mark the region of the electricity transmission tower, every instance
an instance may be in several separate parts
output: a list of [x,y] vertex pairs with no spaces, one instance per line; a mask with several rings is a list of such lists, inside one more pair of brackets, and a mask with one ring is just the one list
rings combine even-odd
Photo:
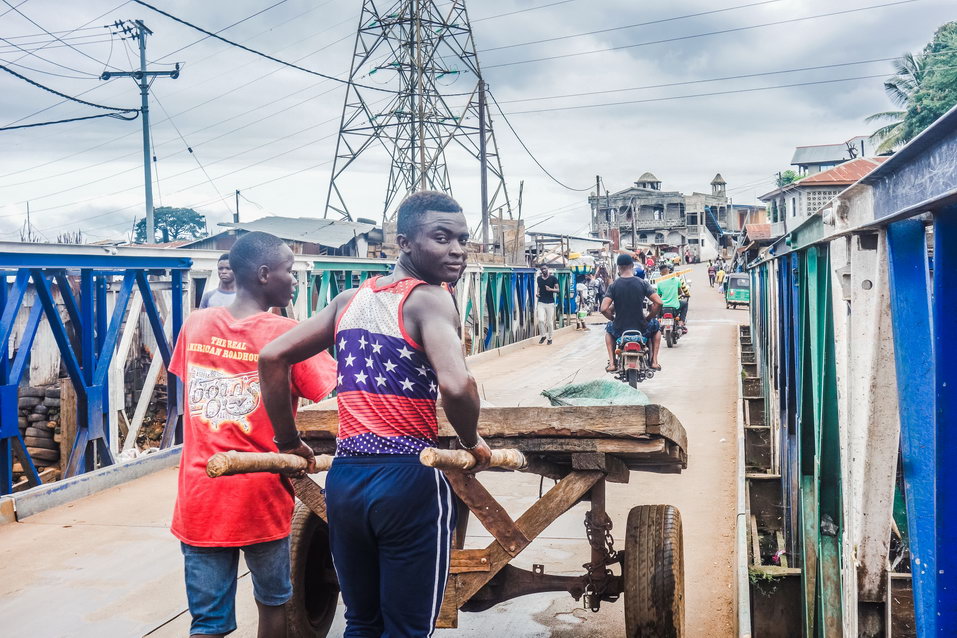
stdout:
[[391,162],[382,210],[384,222],[394,218],[393,206],[406,194],[425,189],[453,192],[445,153],[462,148],[475,161],[480,172],[483,200],[483,241],[487,242],[488,211],[503,208],[511,218],[511,208],[486,103],[486,93],[464,0],[393,0],[384,11],[382,1],[364,0],[359,24],[324,215],[336,213],[349,220],[358,211],[348,206],[345,178],[360,156],[383,156]]

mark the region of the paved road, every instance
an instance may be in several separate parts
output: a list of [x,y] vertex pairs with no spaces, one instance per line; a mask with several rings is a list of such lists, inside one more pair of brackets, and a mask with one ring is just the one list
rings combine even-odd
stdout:
[[[28,518],[23,523],[0,527],[0,610],[6,635],[93,637],[134,636],[185,637],[188,625],[178,542],[166,531],[175,494],[175,470],[166,470],[72,504]],[[708,289],[704,269],[698,266],[692,276],[691,331],[676,349],[662,351],[663,372],[640,387],[653,401],[669,407],[685,425],[689,440],[689,469],[680,475],[633,474],[629,485],[608,485],[608,503],[616,531],[622,530],[629,508],[638,504],[671,503],[680,509],[684,524],[688,637],[716,638],[733,635],[734,418],[736,393],[735,326],[747,319],[744,311],[726,311],[716,291]],[[586,333],[562,332],[551,346],[536,346],[472,364],[485,400],[496,405],[547,405],[539,391],[565,383],[603,377],[604,355],[599,324]],[[460,614],[460,628],[435,632],[437,636],[518,636],[562,638],[623,635],[622,603],[608,604],[597,615],[587,611],[567,595],[541,594],[515,599],[480,614]],[[589,556],[582,525],[584,506],[578,506],[556,522],[514,562],[522,568],[542,562],[550,573],[578,574]],[[538,496],[539,480],[527,475],[490,474],[482,480],[515,516]],[[255,637],[255,614],[248,574],[240,577],[238,637]],[[489,539],[480,526],[471,525],[468,546],[483,546]],[[341,634],[341,616],[330,635]]]

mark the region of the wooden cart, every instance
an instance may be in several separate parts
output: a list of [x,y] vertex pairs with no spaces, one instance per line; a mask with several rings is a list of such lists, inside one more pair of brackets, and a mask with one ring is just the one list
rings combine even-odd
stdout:
[[[474,475],[460,471],[445,472],[458,498],[458,524],[453,540],[449,580],[437,627],[456,628],[459,611],[478,612],[520,595],[551,591],[566,591],[593,611],[624,596],[626,636],[676,637],[684,635],[684,597],[682,535],[680,513],[671,505],[634,506],[628,515],[623,548],[615,548],[611,521],[605,510],[605,482],[628,483],[631,471],[679,473],[687,465],[686,436],[683,427],[667,409],[653,405],[628,407],[482,408],[479,429],[492,449],[518,449],[525,458],[522,470],[558,481],[514,521]],[[308,478],[293,480],[299,500],[293,519],[291,550],[294,595],[290,605],[290,629],[299,638],[325,638],[333,620],[340,592],[329,552],[324,498],[318,486]],[[551,523],[581,500],[591,501],[584,523],[592,557],[580,576],[550,575],[541,564],[528,571],[509,564]],[[296,423],[318,455],[335,452],[336,410],[308,409],[301,411]],[[471,513],[495,539],[483,549],[463,549]],[[454,448],[455,436],[448,423],[440,419],[440,448]]]

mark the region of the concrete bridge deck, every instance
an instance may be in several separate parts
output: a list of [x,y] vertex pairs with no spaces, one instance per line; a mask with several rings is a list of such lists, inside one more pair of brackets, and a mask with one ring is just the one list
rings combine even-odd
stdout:
[[[93,637],[151,636],[155,638],[187,635],[189,623],[178,543],[167,531],[176,490],[176,469],[167,469],[0,528],[0,613],[4,636]],[[734,553],[737,371],[736,366],[736,324],[746,322],[745,310],[727,311],[717,291],[708,288],[704,268],[698,265],[692,274],[691,331],[674,350],[662,349],[662,373],[639,387],[655,402],[669,407],[685,425],[689,441],[689,468],[680,475],[633,474],[629,485],[608,484],[608,505],[618,546],[623,545],[623,529],[628,510],[638,504],[669,503],[678,507],[683,516],[688,636],[714,638],[734,635]],[[593,325],[588,333],[561,332],[552,346],[533,345],[494,357],[484,356],[470,364],[485,399],[496,405],[548,405],[541,389],[602,377],[605,360],[601,325]],[[460,614],[460,629],[436,631],[436,636],[516,636],[555,637],[614,636],[623,634],[623,603],[607,604],[595,615],[565,594],[540,594],[512,600],[480,614]],[[589,555],[582,524],[584,507],[580,505],[554,523],[514,563],[522,568],[543,562],[550,573],[578,574]],[[482,480],[513,514],[524,509],[538,496],[539,478],[527,475],[495,473]],[[241,565],[238,604],[239,637],[255,637],[255,612],[248,575]],[[473,523],[469,543],[484,544],[488,538],[481,526]],[[341,613],[329,636],[341,635]]]

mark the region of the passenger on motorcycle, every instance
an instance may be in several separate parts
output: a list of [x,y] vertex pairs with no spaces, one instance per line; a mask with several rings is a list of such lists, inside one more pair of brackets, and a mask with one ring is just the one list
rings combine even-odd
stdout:
[[[617,259],[619,278],[612,283],[602,301],[600,309],[601,313],[611,321],[606,326],[605,340],[608,353],[608,372],[616,371],[615,344],[625,330],[637,330],[650,340],[651,346],[651,360],[650,365],[653,370],[660,370],[658,355],[661,339],[656,318],[662,306],[662,301],[652,285],[642,278],[635,276],[635,261],[629,254],[620,254]],[[647,297],[652,303],[647,317],[644,312],[644,301]]]
[[685,320],[687,309],[687,302],[682,303],[681,297],[690,298],[690,291],[681,276],[675,276],[664,278],[671,273],[671,268],[666,264],[660,267],[660,275],[663,279],[659,280],[656,287],[664,308],[663,313],[671,313],[678,321],[678,326],[686,333]]

